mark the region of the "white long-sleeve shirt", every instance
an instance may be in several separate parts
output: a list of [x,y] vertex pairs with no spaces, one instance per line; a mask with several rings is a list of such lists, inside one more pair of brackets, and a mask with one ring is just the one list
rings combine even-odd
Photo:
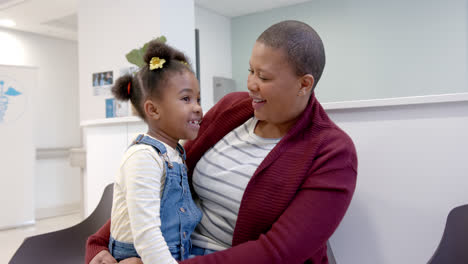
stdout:
[[[164,161],[159,155],[153,147],[145,144],[138,144],[131,147],[127,150],[122,159],[119,171],[115,180],[111,221],[111,236],[117,241],[134,244],[135,249],[145,264],[177,264],[177,262],[172,256],[161,232],[160,207],[161,198],[165,180]],[[183,163],[181,158],[177,150],[163,143],[166,148],[170,161],[173,162]]]

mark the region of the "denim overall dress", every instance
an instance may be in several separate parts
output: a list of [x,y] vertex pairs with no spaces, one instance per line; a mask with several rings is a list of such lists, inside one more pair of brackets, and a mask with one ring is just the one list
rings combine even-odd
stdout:
[[[189,257],[192,245],[190,237],[195,228],[202,218],[202,214],[200,210],[193,201],[188,183],[187,172],[185,164],[185,151],[179,143],[176,148],[183,160],[184,164],[173,162],[169,160],[165,146],[160,142],[148,136],[143,135],[139,135],[129,147],[138,144],[146,144],[152,146],[164,160],[166,176],[160,207],[161,229],[164,238],[173,257],[177,260],[183,260]],[[109,243],[109,249],[111,253],[117,261],[131,257],[140,257],[135,249],[133,244],[116,241],[111,235]]]

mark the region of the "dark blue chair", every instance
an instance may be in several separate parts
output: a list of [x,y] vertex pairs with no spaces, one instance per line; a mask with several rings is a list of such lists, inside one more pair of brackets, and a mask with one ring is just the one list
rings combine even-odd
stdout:
[[451,210],[447,218],[445,229],[438,247],[432,257],[427,264],[468,264],[468,205],[462,205]]
[[75,264],[83,264],[85,260],[85,249],[87,238],[98,230],[102,226],[104,225],[111,215],[112,202],[113,196],[113,184],[109,184],[105,189],[102,197],[98,205],[91,215],[77,225],[61,230],[44,234],[28,237],[23,242],[8,263],[12,264],[46,263],[51,264],[62,264],[66,263]]

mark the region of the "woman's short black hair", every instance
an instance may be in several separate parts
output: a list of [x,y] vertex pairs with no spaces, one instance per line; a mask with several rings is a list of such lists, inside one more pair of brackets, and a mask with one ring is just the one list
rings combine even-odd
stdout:
[[318,82],[325,66],[325,53],[323,43],[320,37],[314,29],[308,25],[302,22],[293,20],[288,20],[277,23],[271,26],[267,29],[258,37],[257,42],[263,43],[267,46],[284,50],[288,58],[289,63],[293,66],[295,71],[298,76],[302,76],[306,74],[311,74],[314,78],[314,89]]

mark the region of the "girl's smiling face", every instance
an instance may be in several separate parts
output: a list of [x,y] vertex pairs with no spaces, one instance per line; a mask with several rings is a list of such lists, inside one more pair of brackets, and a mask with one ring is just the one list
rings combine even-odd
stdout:
[[152,124],[149,124],[150,128],[150,132],[156,133],[155,137],[172,146],[175,147],[179,139],[196,139],[203,115],[202,109],[200,105],[200,91],[198,82],[193,73],[188,71],[183,71],[182,73],[176,72],[169,76],[162,91],[162,97],[158,100],[153,100],[157,113],[157,119],[151,123],[155,125],[157,129],[151,129]]

